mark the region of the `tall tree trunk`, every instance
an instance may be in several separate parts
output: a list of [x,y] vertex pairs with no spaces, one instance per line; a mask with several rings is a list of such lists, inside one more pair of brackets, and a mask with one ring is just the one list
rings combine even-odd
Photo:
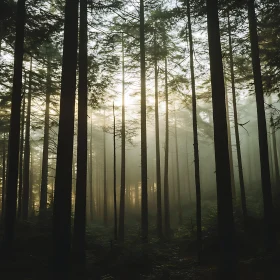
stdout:
[[123,32],[122,35],[122,118],[121,139],[121,179],[120,200],[120,204],[119,225],[119,240],[122,241],[124,240],[124,232],[125,200],[125,194],[126,188],[125,183],[126,185],[125,174],[126,169],[125,146],[126,137],[125,128],[125,89],[124,62],[124,43]]
[[[273,153],[274,162],[275,176],[275,180],[276,188],[278,189],[280,185],[280,181],[279,166],[277,151],[276,131],[275,127],[273,123],[273,118],[272,113],[271,111],[270,117],[271,135],[272,141],[273,151],[271,154],[271,158]],[[271,106],[272,104],[272,98],[270,94],[269,98],[269,102]],[[271,166],[272,168],[272,165]]]
[[280,182],[279,165],[277,151],[276,134],[276,130],[274,126],[273,125],[273,120],[271,116],[271,120],[270,120],[272,128],[272,133],[271,135],[272,139],[273,151],[275,175],[276,187],[279,188],[280,186]]
[[[272,142],[272,138],[270,133],[269,132],[267,136],[268,142],[268,150],[269,164],[270,170],[271,184],[273,188],[274,182],[274,178],[275,180],[274,174],[274,170],[273,157]],[[270,126],[269,122],[268,121],[267,125]]]
[[234,119],[235,135],[236,141],[237,155],[238,167],[239,177],[241,196],[241,202],[244,221],[246,222],[247,216],[247,210],[246,199],[245,188],[243,172],[241,150],[239,132],[238,121],[238,117],[236,99],[235,77],[234,72],[233,51],[232,46],[231,27],[230,20],[230,16],[228,13],[228,23],[229,41],[229,45],[230,65],[231,81],[232,97],[233,107]]
[[155,30],[154,39],[154,47],[155,63],[154,67],[155,77],[155,126],[156,148],[156,175],[157,181],[156,179],[157,191],[157,233],[159,238],[162,238],[163,233],[162,232],[162,202],[161,195],[162,197],[161,190],[161,169],[160,154],[159,123],[159,103],[158,82],[158,64],[157,57],[158,53],[157,52],[156,31]]
[[170,236],[171,231],[170,226],[170,216],[169,187],[169,173],[168,175],[169,169],[169,104],[168,95],[168,91],[167,64],[167,57],[165,57],[165,92],[166,112],[166,117],[165,138],[165,154],[164,175],[164,218],[165,234],[168,239]]
[[229,114],[229,105],[228,107],[229,102],[228,99],[227,86],[225,81],[225,98],[227,123],[228,142],[229,157],[230,169],[231,178],[232,196],[234,202],[236,196],[235,185],[234,167],[233,162],[232,146],[231,135],[230,121]]
[[94,216],[94,208],[93,191],[93,149],[92,144],[93,146],[93,142],[92,125],[93,127],[92,120],[92,115],[91,117],[91,123],[90,140],[90,151],[89,168],[89,195],[90,199],[89,203],[90,207],[90,222],[93,222]]
[[106,133],[105,129],[106,121],[105,108],[104,111],[104,129],[103,133],[104,147],[103,153],[104,163],[103,178],[104,184],[103,203],[103,216],[104,226],[107,227],[108,223],[108,209],[107,186],[107,162],[106,143]]
[[267,135],[266,118],[264,104],[264,97],[261,71],[259,51],[256,16],[255,13],[254,0],[248,0],[248,10],[249,26],[251,47],[252,59],[252,63],[256,96],[257,109],[257,113],[259,144],[260,155],[261,173],[262,189],[263,195],[263,199],[265,230],[265,240],[266,246],[268,250],[272,250],[276,243],[276,238],[274,230],[274,215],[273,217],[274,211],[272,201],[271,182],[270,178],[269,163],[268,150]]
[[23,158],[24,152],[24,136],[25,116],[25,106],[26,104],[25,99],[26,79],[26,73],[25,71],[24,80],[24,90],[22,99],[23,99],[22,105],[21,120],[20,144],[20,148],[19,153],[20,153],[19,158],[19,179],[18,198],[18,205],[17,214],[18,218],[21,218],[22,212],[22,199],[23,179],[23,162],[24,156]]
[[51,83],[51,59],[49,54],[48,53],[47,64],[47,71],[46,92],[46,104],[45,111],[44,132],[43,153],[42,160],[41,179],[40,200],[40,207],[39,211],[40,219],[43,220],[46,218],[47,203],[47,199],[48,175],[48,168],[49,146],[49,123],[50,119],[49,114],[50,105]]
[[2,156],[2,200],[1,217],[2,222],[4,218],[5,205],[6,187],[6,135],[4,131],[3,141]]
[[144,6],[144,0],[140,0],[140,50],[141,84],[141,182],[142,186],[141,205],[141,214],[142,238],[143,242],[148,242],[148,202],[147,169],[147,142],[146,119],[146,77],[145,54],[145,29]]
[[183,220],[182,215],[181,195],[180,177],[180,173],[179,158],[178,140],[177,129],[177,121],[176,112],[175,115],[175,138],[176,156],[176,163],[177,171],[176,169],[177,177],[177,191],[178,215],[179,225],[182,225]]
[[80,0],[80,17],[79,48],[79,76],[78,99],[78,123],[77,156],[77,166],[76,185],[75,208],[73,239],[73,249],[77,261],[85,266],[85,242],[86,220],[86,197],[87,175],[87,97],[88,93],[87,80],[88,64],[87,45],[88,39],[87,24],[87,0]]
[[29,202],[30,196],[29,198],[30,178],[30,146],[30,138],[31,106],[31,102],[32,80],[32,56],[30,60],[29,81],[28,95],[27,106],[26,125],[25,134],[24,158],[23,175],[23,183],[22,204],[22,217],[25,221],[26,220],[28,219],[29,209]]
[[[197,118],[196,93],[195,75],[194,68],[194,53],[192,33],[191,17],[190,6],[190,0],[187,0],[187,6],[188,28],[188,35],[190,50],[190,66],[191,74],[192,96],[193,129],[194,151],[195,177],[196,191],[196,214],[197,236],[197,246],[198,262],[200,263],[202,247],[202,239],[201,216],[201,197],[200,174],[199,156],[198,141]],[[187,165],[188,163],[188,154],[187,156]],[[191,200],[191,193],[190,195],[190,202]],[[190,188],[189,191],[190,194]]]
[[30,216],[32,217],[34,213],[34,199],[33,188],[34,182],[33,165],[33,157],[32,150],[30,147],[30,164],[29,181],[29,205],[28,209],[29,215]]
[[13,85],[10,124],[8,151],[7,166],[7,190],[6,194],[5,217],[4,225],[3,246],[8,253],[12,245],[14,238],[14,231],[16,215],[17,195],[18,168],[19,164],[19,155],[20,133],[20,111],[22,95],[22,75],[23,61],[24,47],[23,49],[24,41],[25,17],[26,12],[25,9],[25,0],[17,0],[16,23],[16,37],[15,41],[14,64]]
[[69,278],[69,273],[71,241],[71,205],[72,183],[73,138],[74,134],[75,102],[76,79],[77,57],[78,33],[78,0],[66,0],[65,7],[64,43],[63,48],[62,74],[61,89],[59,126],[57,150],[57,156],[54,199],[53,222],[54,267],[55,279],[65,279]]
[[[189,161],[188,148],[188,141],[186,141],[186,170],[187,179],[187,183],[189,198],[189,202],[192,202],[191,184],[190,179]],[[186,136],[186,140],[187,140],[187,134]]]
[[115,115],[115,111],[114,102],[113,104],[113,157],[114,157],[113,161],[113,165],[114,173],[113,171],[114,185],[114,238],[116,241],[118,237],[117,232],[118,234],[117,223],[117,205],[116,188],[116,124]]
[[211,76],[213,109],[214,131],[214,136],[216,167],[217,196],[218,208],[218,229],[220,245],[220,256],[219,279],[236,279],[237,275],[236,267],[237,265],[237,261],[235,239],[235,232],[233,214],[233,210],[231,186],[229,155],[228,146],[227,123],[226,117],[225,94],[225,89],[221,49],[219,23],[218,14],[218,5],[217,0],[207,0],[207,17],[208,29],[209,51]]

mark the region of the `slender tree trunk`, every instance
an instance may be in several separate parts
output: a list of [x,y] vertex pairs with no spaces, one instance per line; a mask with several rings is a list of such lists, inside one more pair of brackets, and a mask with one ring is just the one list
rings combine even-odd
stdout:
[[172,185],[171,183],[172,188],[170,188],[170,191],[172,191],[172,201],[171,199],[172,203],[171,212],[172,212],[174,208],[174,211],[178,210],[176,208],[177,201],[176,200],[176,191],[175,184],[176,186],[175,177],[175,172],[174,168],[175,170],[174,157],[175,152],[174,149],[172,153],[171,154],[172,163],[171,166],[172,167],[170,173],[171,171]]
[[160,154],[159,123],[159,103],[158,82],[158,74],[157,47],[156,36],[156,32],[155,30],[154,38],[155,66],[154,64],[155,80],[155,126],[156,148],[156,163],[157,193],[157,233],[159,238],[162,238],[163,233],[162,232],[162,202],[161,195],[162,197],[161,190],[161,169]]
[[[273,123],[273,120],[272,111],[270,117],[271,134],[273,149],[273,153],[274,162],[275,176],[275,180],[276,188],[279,188],[280,184],[279,164],[278,159],[277,151],[276,134],[276,130]],[[272,101],[271,94],[269,98],[270,105],[272,105]],[[272,165],[271,166],[272,168]]]
[[231,179],[232,195],[233,201],[235,201],[236,194],[235,187],[235,180],[234,172],[233,157],[232,150],[231,131],[230,125],[229,110],[229,105],[228,107],[229,102],[228,99],[227,86],[225,81],[225,98],[227,122],[228,143],[229,156],[230,168]]
[[144,243],[148,242],[148,194],[147,179],[148,181],[147,174],[147,142],[146,119],[146,82],[145,49],[145,29],[144,6],[144,0],[140,0],[140,50],[141,84],[141,182],[142,186],[141,205],[141,215],[142,223],[141,221],[142,229],[142,239]]
[[121,181],[120,200],[120,204],[119,225],[119,240],[122,241],[124,240],[124,232],[125,200],[125,193],[126,189],[125,182],[126,184],[125,178],[126,164],[125,166],[126,161],[125,154],[125,143],[126,139],[125,130],[125,92],[124,61],[124,43],[123,32],[122,34],[122,118],[121,139]]
[[107,227],[108,223],[108,206],[107,199],[108,201],[107,194],[107,161],[106,156],[107,158],[106,147],[106,133],[105,129],[106,121],[105,108],[104,111],[104,129],[103,136],[104,144],[104,148],[103,152],[104,152],[103,156],[104,160],[104,171],[103,175],[104,185],[103,204],[103,214],[104,226]]
[[28,94],[27,109],[26,122],[25,137],[24,156],[23,177],[23,183],[22,204],[22,217],[25,221],[26,220],[28,219],[29,209],[29,202],[30,196],[29,198],[30,192],[29,190],[30,188],[30,138],[31,106],[31,102],[32,80],[32,56],[30,60],[29,82]]
[[87,97],[88,93],[87,80],[88,63],[87,50],[88,34],[87,29],[87,0],[80,0],[80,17],[79,48],[79,76],[78,99],[78,123],[77,156],[77,166],[76,185],[75,208],[73,239],[73,250],[76,256],[76,260],[83,265],[85,265],[85,248],[86,242],[85,238],[86,228],[86,196],[87,174]]
[[30,216],[32,217],[34,213],[34,199],[33,188],[34,182],[33,165],[33,158],[32,149],[30,149],[30,164],[29,181],[29,205],[28,209],[29,215]]
[[[197,236],[197,246],[198,262],[200,263],[202,247],[202,240],[201,217],[201,197],[200,174],[199,154],[198,143],[197,117],[196,94],[195,76],[194,67],[194,51],[193,47],[192,28],[191,21],[190,4],[190,0],[187,0],[187,5],[188,27],[188,35],[190,50],[190,66],[191,74],[192,96],[193,129],[194,149],[194,155],[195,173],[196,195],[196,214]],[[188,163],[188,156],[187,158],[187,165]],[[191,200],[191,193],[190,195],[190,202]],[[189,192],[190,194],[190,189]]]
[[241,202],[244,221],[246,222],[247,216],[247,208],[246,201],[245,186],[244,182],[243,169],[241,151],[239,132],[238,121],[238,117],[236,99],[235,77],[234,72],[233,52],[232,45],[232,44],[230,17],[228,13],[228,21],[229,43],[230,65],[231,80],[232,96],[233,107],[234,119],[235,135],[236,141],[237,155],[238,167],[239,177],[241,196]]
[[3,141],[2,158],[2,202],[1,217],[2,222],[4,218],[5,205],[6,187],[6,135],[4,131]]
[[276,134],[276,130],[274,126],[273,128],[273,121],[271,116],[272,135],[271,133],[273,149],[274,164],[275,174],[276,187],[279,188],[280,186],[280,180],[279,167],[277,151]]
[[10,120],[10,126],[8,150],[7,167],[7,190],[6,194],[5,217],[4,225],[3,246],[6,252],[10,252],[14,238],[14,231],[16,215],[17,195],[18,168],[19,164],[19,155],[20,133],[20,111],[22,95],[22,75],[23,61],[24,47],[23,49],[24,41],[25,17],[25,0],[17,0],[16,23],[16,37],[15,41],[14,64],[13,86],[12,93],[11,115]]
[[118,234],[117,223],[117,206],[116,189],[116,124],[115,115],[115,111],[114,102],[113,105],[113,144],[114,156],[113,154],[114,159],[113,166],[114,170],[113,174],[114,180],[114,238],[116,241],[118,237],[117,232]]
[[208,29],[209,51],[211,76],[213,109],[214,131],[214,136],[216,167],[217,196],[218,206],[218,229],[220,245],[220,254],[219,277],[222,280],[227,279],[232,280],[237,278],[237,269],[236,271],[237,261],[235,239],[235,234],[233,214],[232,194],[231,187],[230,166],[229,159],[228,142],[225,97],[225,90],[222,57],[220,38],[218,11],[218,5],[217,0],[207,0],[207,15]]
[[167,71],[167,59],[165,56],[165,92],[166,112],[166,117],[165,138],[165,154],[164,175],[164,219],[165,225],[164,223],[165,229],[165,234],[167,238],[169,238],[171,229],[170,228],[170,216],[169,187],[169,173],[168,175],[169,169],[169,108],[168,91],[168,87],[167,82],[168,84]]
[[268,150],[267,135],[266,118],[264,104],[264,97],[261,71],[259,51],[257,28],[256,17],[255,13],[254,0],[248,0],[248,10],[249,26],[251,46],[252,58],[252,63],[256,96],[258,129],[259,143],[262,185],[263,199],[265,231],[265,240],[266,246],[268,250],[273,250],[276,243],[276,238],[274,230],[274,215],[273,217],[274,211],[272,201],[271,182],[270,178],[269,163]]
[[93,191],[93,149],[92,144],[93,146],[92,139],[93,141],[92,126],[93,126],[92,121],[92,116],[91,119],[91,124],[90,141],[90,155],[89,164],[90,168],[89,173],[89,192],[90,202],[89,200],[90,208],[90,222],[93,222],[94,216],[94,208]]
[[78,0],[66,0],[65,7],[64,43],[63,50],[62,73],[61,88],[60,109],[59,126],[57,150],[57,156],[54,199],[53,222],[54,267],[55,279],[65,279],[69,278],[70,266],[71,234],[71,205],[72,183],[73,140],[74,132],[75,104],[76,77],[77,59],[78,33]]
[[177,181],[177,194],[178,200],[177,198],[178,208],[178,215],[179,225],[182,225],[183,221],[182,214],[181,195],[180,175],[179,157],[178,141],[177,130],[177,121],[176,112],[175,114],[175,137],[176,157]]
[[[190,179],[189,162],[188,147],[188,141],[186,141],[186,167],[187,181],[188,190],[189,198],[189,202],[192,202],[191,184]],[[186,140],[187,140],[187,134],[186,136]]]
[[43,147],[42,166],[41,173],[42,171],[41,182],[40,203],[40,208],[39,212],[40,216],[40,219],[43,220],[46,218],[47,203],[47,199],[48,175],[48,168],[49,146],[49,119],[50,121],[49,114],[50,105],[51,83],[51,62],[50,55],[48,55],[47,73],[46,90],[46,100],[44,128],[44,138]]
[[[267,139],[268,139],[268,151],[269,161],[270,171],[271,183],[272,187],[273,187],[275,179],[274,175],[274,171],[273,156],[272,143],[272,139],[270,131],[269,131]],[[268,127],[270,125],[269,122],[267,123]]]
[[24,90],[22,99],[23,99],[22,105],[21,122],[21,128],[20,147],[19,154],[20,152],[19,159],[19,179],[18,198],[18,207],[17,212],[18,218],[21,218],[22,212],[22,200],[23,180],[23,167],[24,143],[24,136],[25,116],[25,98],[26,78],[26,73],[25,71],[24,80]]

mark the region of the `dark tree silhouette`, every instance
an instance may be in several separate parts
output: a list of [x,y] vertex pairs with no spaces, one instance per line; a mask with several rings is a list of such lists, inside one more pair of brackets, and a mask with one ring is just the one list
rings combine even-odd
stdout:
[[215,149],[216,171],[218,210],[218,227],[220,246],[220,256],[219,279],[236,279],[236,257],[235,234],[233,212],[230,170],[228,144],[227,123],[226,117],[225,94],[225,89],[223,69],[220,36],[218,12],[218,5],[217,0],[207,0],[207,17],[208,31],[209,49],[212,91],[213,116],[214,126],[214,139]]
[[80,17],[79,50],[79,77],[78,100],[78,128],[77,151],[77,172],[76,189],[75,212],[74,224],[73,241],[73,250],[76,255],[76,260],[85,265],[85,241],[86,219],[86,199],[87,177],[87,97],[88,93],[87,82],[87,71],[88,66],[87,59],[87,44],[88,40],[87,27],[87,0],[80,0]]
[[142,236],[143,242],[148,242],[148,198],[147,175],[147,142],[146,119],[146,82],[145,49],[145,28],[144,5],[144,0],[140,0],[140,57],[141,79],[141,175],[142,193],[141,200],[142,198],[141,205],[141,211],[142,219],[141,223],[142,227]]
[[57,150],[57,158],[55,184],[54,204],[53,215],[53,234],[54,256],[54,277],[58,279],[62,278],[67,279],[69,271],[71,240],[71,205],[72,183],[72,171],[73,149],[75,96],[76,84],[77,51],[78,39],[78,0],[66,0],[65,7],[64,43],[63,48],[62,74],[60,107],[59,126]]
[[8,150],[8,157],[7,162],[8,162],[6,202],[5,217],[4,225],[3,246],[7,250],[11,249],[14,238],[14,230],[16,215],[17,193],[18,170],[19,158],[20,130],[20,111],[22,96],[22,71],[23,67],[24,41],[25,17],[26,13],[25,8],[25,0],[18,0],[17,4],[16,21],[16,35],[14,57],[14,74],[13,79],[12,102],[11,109],[10,126]]
[[267,134],[266,120],[264,104],[264,97],[261,71],[259,49],[258,40],[257,25],[255,11],[255,0],[248,0],[247,3],[248,7],[248,11],[249,27],[251,47],[252,59],[252,64],[253,70],[255,91],[256,95],[258,128],[261,171],[262,188],[263,196],[264,217],[265,227],[265,240],[266,246],[268,250],[272,250],[275,245],[275,234],[273,226],[273,213],[274,213],[272,201],[271,184],[269,165]]

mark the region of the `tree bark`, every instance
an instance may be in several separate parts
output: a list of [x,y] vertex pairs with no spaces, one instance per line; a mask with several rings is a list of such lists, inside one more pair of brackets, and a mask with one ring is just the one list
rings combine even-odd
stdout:
[[20,111],[22,95],[22,75],[23,61],[24,47],[23,49],[24,41],[25,17],[26,12],[25,9],[25,0],[17,0],[16,23],[16,37],[15,41],[14,64],[12,99],[10,123],[9,142],[8,146],[7,171],[7,183],[6,202],[4,226],[3,245],[4,249],[8,252],[10,251],[14,238],[14,231],[16,215],[17,195],[17,183],[18,177],[19,155],[20,133]]
[[92,115],[91,117],[91,122],[90,139],[90,148],[89,171],[89,196],[90,202],[89,200],[90,212],[90,222],[93,222],[94,216],[94,208],[93,191],[93,149],[92,144],[93,146],[93,142],[92,125],[93,127],[92,120]]
[[141,182],[142,186],[141,205],[141,217],[142,235],[142,239],[144,243],[148,242],[148,197],[147,174],[147,142],[146,119],[146,82],[145,47],[145,29],[144,6],[144,0],[140,0],[140,57],[141,79]]
[[87,0],[80,0],[80,21],[79,44],[79,75],[78,98],[78,123],[77,156],[77,166],[76,185],[75,208],[73,239],[73,250],[75,254],[76,261],[77,261],[84,266],[86,261],[86,255],[85,251],[86,241],[86,197],[87,175],[87,101],[88,89],[87,82],[88,63],[87,44],[88,40],[87,21]]
[[124,240],[124,235],[125,205],[125,197],[126,185],[125,187],[126,182],[125,178],[126,164],[125,145],[126,138],[125,131],[125,92],[124,61],[124,43],[123,32],[122,35],[122,118],[121,139],[121,181],[120,200],[120,204],[119,225],[119,240],[122,241]]
[[117,240],[118,238],[117,220],[117,206],[116,189],[116,124],[115,115],[115,111],[114,102],[113,104],[113,152],[114,150],[113,155],[114,159],[113,160],[113,165],[114,173],[113,171],[114,185],[114,239]]
[[274,225],[274,212],[272,200],[271,183],[269,165],[268,147],[267,136],[266,118],[264,104],[264,97],[261,71],[259,51],[256,16],[255,13],[254,0],[247,0],[248,7],[248,11],[249,27],[251,47],[252,61],[253,72],[256,97],[257,109],[257,114],[259,143],[262,185],[263,199],[265,231],[265,242],[267,250],[273,250],[276,243],[276,238],[273,223]]
[[22,99],[23,99],[22,105],[21,120],[20,144],[20,148],[19,153],[20,153],[19,158],[19,178],[18,197],[18,202],[17,217],[20,218],[21,218],[22,212],[22,199],[23,179],[23,166],[24,142],[24,136],[25,116],[25,98],[26,78],[26,73],[25,71],[24,80],[24,90]]
[[78,33],[78,0],[66,0],[65,9],[64,41],[63,48],[62,73],[61,88],[60,109],[59,126],[57,150],[57,156],[54,199],[53,222],[54,268],[54,277],[57,279],[65,279],[69,278],[71,239],[71,205],[72,183],[73,140],[74,132],[75,102],[76,79],[77,57]]
[[168,91],[167,64],[167,57],[165,57],[165,91],[166,113],[165,122],[166,120],[165,129],[165,154],[164,175],[164,210],[165,234],[167,238],[169,238],[171,233],[170,222],[170,216],[169,187],[169,176],[168,171],[169,173],[169,104],[168,95]]
[[220,34],[218,12],[218,5],[217,0],[207,0],[207,15],[208,31],[209,49],[212,91],[214,130],[214,140],[215,148],[216,170],[217,193],[218,211],[218,228],[220,247],[219,279],[237,279],[237,259],[236,252],[232,197],[228,143],[225,97],[225,90],[222,57],[220,38]]
[[108,223],[108,204],[107,199],[108,201],[107,194],[107,160],[106,143],[106,134],[105,129],[106,121],[105,108],[104,110],[104,130],[103,134],[104,146],[103,154],[104,162],[104,171],[103,175],[104,185],[103,202],[103,214],[104,226],[107,227]]
[[6,135],[4,131],[3,141],[2,156],[3,157],[2,160],[2,200],[1,217],[2,222],[4,218],[5,201],[6,191]]
[[234,201],[236,196],[235,183],[234,169],[233,160],[232,148],[231,133],[230,123],[229,112],[229,106],[227,88],[226,81],[225,83],[225,96],[226,108],[227,124],[228,142],[229,157],[230,167],[231,180],[232,194],[233,201]]
[[158,82],[158,74],[157,47],[156,36],[156,32],[155,30],[154,38],[155,66],[154,64],[155,80],[155,126],[156,148],[156,162],[157,194],[157,233],[159,238],[162,238],[163,233],[162,232],[162,202],[161,195],[162,197],[161,190],[162,186],[161,185],[161,170],[160,153],[160,149],[159,128],[159,103]]
[[273,121],[271,118],[272,133],[271,138],[272,136],[273,153],[274,161],[275,177],[276,187],[279,188],[280,186],[280,182],[279,165],[277,151],[276,134],[276,130],[274,126],[273,128]]
[[244,222],[246,222],[247,218],[247,208],[246,197],[244,179],[243,172],[243,168],[241,152],[240,139],[239,135],[238,118],[237,108],[236,97],[235,78],[234,71],[234,67],[233,54],[232,43],[231,30],[230,17],[228,13],[228,22],[229,42],[229,46],[230,64],[231,82],[233,107],[234,119],[235,137],[236,141],[237,155],[238,167],[239,177],[241,196],[241,203],[243,215]]
[[32,56],[30,59],[29,81],[28,95],[27,106],[26,122],[25,137],[24,156],[23,177],[23,183],[22,204],[22,218],[25,220],[29,219],[28,218],[29,211],[29,207],[30,191],[29,193],[30,185],[30,134],[31,112],[31,102],[32,80]]
[[49,123],[50,119],[49,117],[51,86],[51,59],[49,54],[48,53],[47,64],[47,71],[46,92],[46,104],[45,111],[44,132],[43,152],[42,161],[42,174],[41,178],[40,207],[39,212],[41,221],[45,219],[46,218],[47,202],[48,172],[48,168],[49,146]]
[[[187,182],[188,190],[189,198],[189,202],[192,202],[191,184],[190,179],[189,162],[188,147],[188,141],[186,141],[186,167]],[[187,140],[187,134],[186,136],[186,140]]]
[[[187,6],[188,28],[188,37],[190,49],[190,65],[191,75],[192,97],[193,129],[194,151],[195,178],[196,190],[196,214],[197,236],[197,252],[198,262],[200,263],[202,247],[202,239],[201,216],[201,197],[200,174],[199,154],[198,141],[197,118],[196,93],[195,75],[194,68],[194,53],[192,33],[191,15],[190,8],[190,0],[187,0]],[[188,163],[188,154],[187,156],[187,165]],[[191,200],[191,193],[190,195],[190,202]],[[190,188],[189,191],[190,194]]]

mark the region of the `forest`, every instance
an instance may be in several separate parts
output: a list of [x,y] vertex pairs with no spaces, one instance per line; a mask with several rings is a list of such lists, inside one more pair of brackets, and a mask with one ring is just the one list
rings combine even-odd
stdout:
[[0,278],[4,280],[76,280],[132,280],[276,280],[280,279],[280,147],[280,11],[280,0],[106,0],[0,0]]

